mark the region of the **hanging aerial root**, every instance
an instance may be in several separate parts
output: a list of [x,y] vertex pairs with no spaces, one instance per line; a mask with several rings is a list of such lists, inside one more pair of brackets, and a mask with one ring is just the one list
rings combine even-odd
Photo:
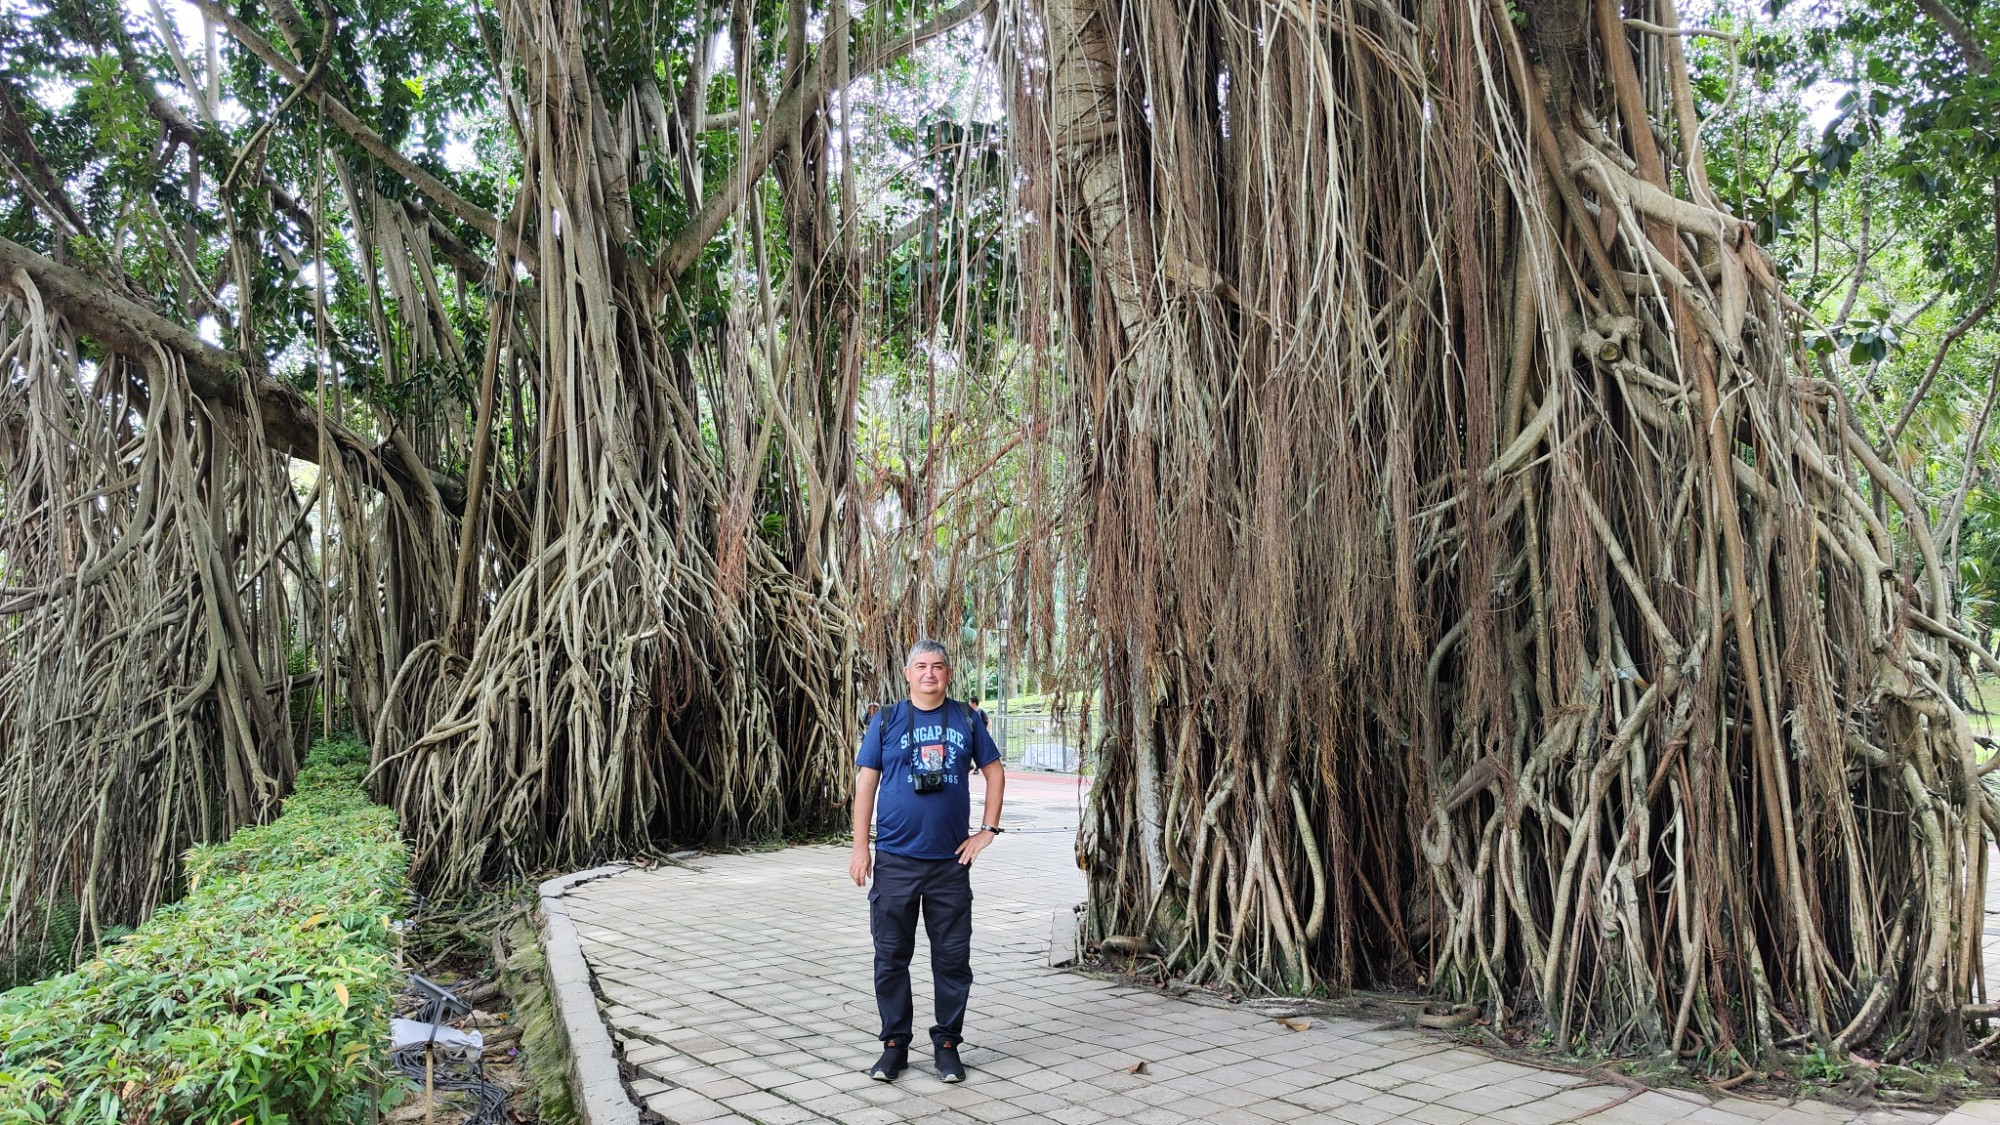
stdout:
[[305,573],[309,564],[299,504],[281,460],[266,450],[258,431],[206,406],[192,394],[179,356],[161,348],[144,364],[119,356],[88,356],[23,273],[0,304],[0,592],[0,887],[0,964],[24,947],[41,945],[54,917],[76,917],[75,947],[48,951],[60,959],[93,948],[111,927],[137,924],[172,890],[185,849],[271,815],[299,762],[300,707],[312,697],[287,666],[296,625],[308,605],[283,572]]

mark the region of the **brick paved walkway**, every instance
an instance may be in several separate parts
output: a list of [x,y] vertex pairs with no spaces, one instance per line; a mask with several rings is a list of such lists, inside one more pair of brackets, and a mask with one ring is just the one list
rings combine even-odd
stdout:
[[[1497,1060],[1426,1035],[1354,1021],[1320,1020],[1298,1032],[1253,1011],[1205,1006],[1045,967],[1053,915],[1081,900],[1084,883],[1072,857],[1077,802],[1074,786],[1028,777],[1010,785],[1006,817],[1012,829],[975,866],[974,994],[966,1028],[968,1083],[951,1087],[934,1077],[921,1041],[911,1071],[894,1085],[871,1082],[862,1072],[877,1054],[865,893],[846,877],[847,848],[835,846],[702,858],[691,867],[634,871],[576,888],[566,899],[625,1058],[642,1074],[632,1088],[650,1110],[671,1122],[762,1125],[1017,1122],[1259,1125],[1293,1121],[1451,1125],[1478,1120],[1533,1125],[1588,1119],[1591,1125],[1701,1125],[1932,1122],[1938,1115],[1880,1110],[1860,1114],[1822,1103],[1778,1104],[1681,1092],[1647,1092],[1620,1103],[1626,1090]],[[919,1027],[929,1023],[929,957],[922,941],[912,969]],[[1970,1106],[1948,1122],[2000,1120]]]

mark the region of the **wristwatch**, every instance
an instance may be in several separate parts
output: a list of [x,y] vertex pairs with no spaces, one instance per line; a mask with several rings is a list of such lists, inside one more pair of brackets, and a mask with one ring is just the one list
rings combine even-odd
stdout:
[[1004,829],[997,826],[989,825],[982,825],[981,831],[997,834],[1004,832]]

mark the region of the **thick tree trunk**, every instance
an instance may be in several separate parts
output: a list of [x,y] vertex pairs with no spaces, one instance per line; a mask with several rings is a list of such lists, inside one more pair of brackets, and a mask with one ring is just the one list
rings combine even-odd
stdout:
[[[1131,410],[1130,462],[1116,467],[1135,505],[1148,493],[1150,416],[1132,405],[1172,376],[1165,334],[1147,331],[1155,317],[1155,239],[1139,154],[1127,144],[1126,130],[1143,131],[1143,122],[1126,122],[1126,101],[1118,91],[1117,45],[1112,21],[1089,0],[1054,0],[1044,8],[1052,64],[1049,121],[1066,189],[1090,241],[1095,282],[1090,299],[1110,317],[1095,362],[1106,365],[1113,396],[1097,405],[1100,411]],[[1160,894],[1167,874],[1163,842],[1164,811],[1149,639],[1139,616],[1120,639],[1126,678],[1119,695],[1130,703],[1112,716],[1112,728],[1127,750],[1137,784],[1132,809],[1139,841],[1143,883],[1150,897]],[[1146,598],[1155,578],[1144,556],[1105,557],[1092,558],[1096,585],[1118,584],[1134,598]]]
[[[1533,8],[1538,52],[1561,77],[1553,102],[1499,5],[1459,0],[1406,17],[1384,9],[1044,0],[1045,47],[1022,97],[1040,108],[1051,136],[1022,139],[1023,162],[1050,197],[1039,223],[1057,263],[1079,250],[1088,267],[1052,272],[1073,333],[1091,610],[1109,721],[1089,843],[1095,929],[1149,932],[1188,977],[1255,989],[1411,983],[1545,1025],[1566,1043],[1682,1051],[1730,1074],[1801,1038],[1918,1057],[1958,1048],[1979,975],[1976,927],[1993,804],[1981,782],[1969,727],[1937,683],[1949,662],[1989,661],[1949,625],[1949,583],[1912,494],[1855,433],[1839,392],[1799,366],[1771,266],[1694,170],[1677,198],[1673,170],[1699,156],[1681,56],[1624,24],[1675,25],[1665,0]],[[1896,503],[1922,573],[1913,587],[1894,577],[1895,542],[1861,494],[1849,457]],[[1663,153],[1655,124],[1688,143]]]

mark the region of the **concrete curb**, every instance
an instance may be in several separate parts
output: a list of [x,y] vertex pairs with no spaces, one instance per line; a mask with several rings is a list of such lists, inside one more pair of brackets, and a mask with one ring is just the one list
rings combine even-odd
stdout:
[[592,978],[563,897],[574,886],[627,871],[623,865],[607,865],[553,878],[540,884],[538,915],[543,951],[547,965],[546,982],[566,1039],[572,1100],[580,1125],[640,1125],[640,1111],[627,1092],[609,1031],[598,1009]]

